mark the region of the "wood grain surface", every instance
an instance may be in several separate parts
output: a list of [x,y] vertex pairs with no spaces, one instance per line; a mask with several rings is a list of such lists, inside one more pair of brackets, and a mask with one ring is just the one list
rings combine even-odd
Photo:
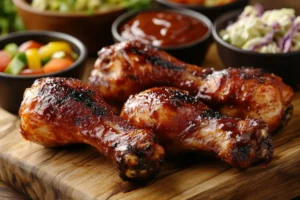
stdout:
[[13,189],[6,184],[0,181],[0,199],[3,200],[25,200],[26,198],[22,195],[18,193]]
[[[259,166],[251,168],[246,172],[240,172],[226,164],[207,156],[197,154],[175,158],[169,158],[157,179],[146,185],[139,185],[122,181],[110,162],[103,157],[93,148],[83,145],[54,149],[49,149],[24,140],[19,133],[19,118],[0,109],[0,179],[32,199],[242,199],[290,199],[300,195],[300,92],[296,92],[294,101],[295,113],[289,125],[274,136],[275,152],[274,160],[266,169]],[[216,54],[215,46],[212,46],[207,56],[204,66],[222,66]],[[88,74],[94,60],[90,60],[85,76]]]

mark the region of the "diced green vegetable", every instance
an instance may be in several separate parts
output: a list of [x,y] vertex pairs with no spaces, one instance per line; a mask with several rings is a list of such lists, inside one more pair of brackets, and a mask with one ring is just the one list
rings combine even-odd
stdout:
[[87,14],[91,14],[96,12],[99,11],[104,11],[121,7],[131,9],[139,9],[146,8],[150,6],[152,2],[152,0],[33,0],[31,4],[34,8],[41,10],[50,10],[62,12],[83,11],[87,12]]
[[17,14],[17,12],[12,0],[0,0],[0,35],[5,34],[6,34],[11,31],[19,31],[24,30],[24,27],[22,22],[20,18]]
[[43,59],[41,59],[41,62],[42,66],[43,66],[48,63],[51,59],[51,57],[47,57]]
[[59,52],[55,52],[52,56],[53,59],[57,59],[64,58],[66,57],[66,53],[63,51],[57,51]]
[[79,11],[84,10],[87,8],[87,1],[85,0],[77,0],[74,6],[75,10]]
[[77,60],[79,56],[77,53],[73,52],[72,51],[71,56],[74,60]]
[[3,35],[8,33],[9,31],[9,23],[7,19],[0,17],[0,24],[1,34]]
[[57,0],[53,0],[50,4],[50,10],[56,11],[54,10],[59,10],[60,6],[60,2]]
[[4,51],[8,52],[13,58],[17,53],[18,51],[18,45],[14,43],[10,43],[8,44],[4,47]]
[[89,0],[87,6],[89,11],[90,10],[97,10],[100,6],[101,8],[101,6],[103,2],[98,0]]
[[[147,8],[151,5],[152,1],[153,0],[122,0],[121,2],[121,6],[125,7],[129,9],[140,9]],[[116,1],[114,0],[108,0],[111,1]]]
[[23,69],[26,67],[27,62],[26,58],[26,54],[23,52],[19,53],[18,52],[9,64],[5,70],[5,74],[6,73],[14,75],[18,75],[22,70]]
[[60,12],[67,12],[71,11],[72,8],[66,3],[65,2],[61,2],[59,9]]
[[46,1],[48,0],[33,0],[32,2],[32,6],[39,10],[46,10],[48,2]]

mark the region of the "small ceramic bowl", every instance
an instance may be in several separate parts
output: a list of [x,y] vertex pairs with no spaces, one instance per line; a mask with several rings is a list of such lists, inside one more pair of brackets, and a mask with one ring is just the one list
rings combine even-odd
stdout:
[[77,60],[71,66],[64,70],[53,73],[39,75],[29,76],[21,75],[15,76],[4,73],[0,73],[0,107],[12,113],[17,114],[23,97],[24,90],[32,85],[35,80],[44,77],[51,77],[55,76],[60,77],[72,77],[80,79],[82,77],[86,59],[87,59],[87,51],[85,46],[77,39],[72,36],[66,34],[54,32],[48,32],[45,31],[41,32],[27,32],[13,33],[6,36],[0,38],[0,49],[3,49],[6,44],[11,43],[15,43],[19,45],[29,40],[34,40],[41,43],[45,44],[52,41],[64,41],[70,44],[74,52],[78,54],[79,56]]
[[113,24],[112,29],[112,33],[113,37],[116,42],[121,42],[126,40],[121,36],[120,31],[120,27],[130,19],[142,12],[155,11],[169,11],[176,12],[180,14],[190,16],[197,19],[209,28],[205,35],[194,42],[187,44],[173,46],[163,47],[156,47],[161,50],[165,51],[177,58],[187,63],[192,64],[200,65],[203,61],[205,56],[212,41],[212,35],[211,30],[212,24],[210,20],[205,16],[199,13],[189,10],[165,9],[147,9],[149,10],[137,11],[130,11],[124,14],[117,18]]
[[230,11],[239,9],[243,8],[247,5],[248,5],[250,0],[238,0],[234,2],[227,4],[219,6],[209,7],[197,5],[191,5],[176,3],[169,0],[156,0],[159,4],[165,7],[181,9],[183,8],[186,9],[190,9],[201,13],[206,16],[211,20],[213,21],[218,17],[225,13]]
[[30,5],[31,0],[13,0],[22,19],[24,23],[27,30],[39,30],[54,31],[66,33],[71,35],[81,40],[87,47],[89,54],[95,56],[98,50],[105,46],[112,44],[113,40],[111,34],[111,26],[113,22],[117,17],[125,12],[125,9],[116,9],[109,11],[101,13],[88,14],[86,12],[70,13],[62,13],[51,11],[40,11],[33,8]]
[[242,13],[242,10],[238,10],[229,13],[222,16],[215,21],[213,28],[213,36],[216,43],[219,54],[225,66],[230,67],[253,67],[262,68],[269,72],[270,72],[282,77],[285,82],[295,87],[295,86],[299,87],[300,83],[299,74],[300,76],[300,69],[297,65],[300,61],[300,51],[287,53],[267,54],[244,50],[236,47],[226,42],[221,38],[219,34],[222,29],[226,28],[228,24],[236,20],[238,16]]

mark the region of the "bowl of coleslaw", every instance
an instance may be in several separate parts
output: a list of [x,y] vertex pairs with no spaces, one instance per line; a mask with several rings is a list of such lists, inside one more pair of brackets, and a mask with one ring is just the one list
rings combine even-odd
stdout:
[[253,67],[262,68],[281,77],[289,84],[298,87],[300,84],[300,80],[298,76],[300,73],[300,69],[297,65],[300,61],[300,17],[297,17],[294,10],[284,8],[276,10],[270,10],[264,11],[263,7],[259,5],[254,6],[248,6],[243,10],[232,11],[218,18],[215,22],[213,28],[213,36],[216,43],[219,54],[226,67]]

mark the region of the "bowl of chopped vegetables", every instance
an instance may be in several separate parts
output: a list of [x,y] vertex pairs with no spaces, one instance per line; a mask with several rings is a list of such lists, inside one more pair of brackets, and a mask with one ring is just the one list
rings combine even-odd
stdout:
[[87,57],[87,51],[84,45],[77,39],[69,35],[61,33],[44,31],[42,32],[26,32],[12,33],[6,36],[0,38],[0,89],[1,93],[0,100],[0,106],[10,112],[17,113],[23,97],[24,90],[30,86],[38,78],[55,76],[64,77],[72,77],[80,79],[82,77],[86,59]]
[[151,0],[142,0],[138,1],[134,0],[126,0],[122,1],[116,0],[73,0],[13,0],[24,23],[27,30],[46,30],[66,33],[74,36],[82,41],[87,47],[90,54],[96,56],[96,52],[104,46],[112,44],[113,42],[110,30],[113,22],[116,18],[128,9],[135,9],[144,7],[151,4]]
[[247,5],[249,4],[249,0],[156,0],[160,5],[173,8],[182,9],[182,8],[189,9],[199,12],[203,14],[213,21],[218,17],[225,13],[229,11],[243,8]]
[[294,86],[300,85],[300,78],[299,80],[300,69],[297,65],[300,61],[300,17],[296,17],[295,10],[286,8],[275,10],[270,10],[264,11],[264,8],[260,5],[248,6],[243,10],[234,11],[224,15],[217,19],[213,27],[213,36],[217,45],[219,54],[223,62],[226,66],[237,67],[256,67],[263,68],[267,71],[274,73],[282,77],[284,81]]

